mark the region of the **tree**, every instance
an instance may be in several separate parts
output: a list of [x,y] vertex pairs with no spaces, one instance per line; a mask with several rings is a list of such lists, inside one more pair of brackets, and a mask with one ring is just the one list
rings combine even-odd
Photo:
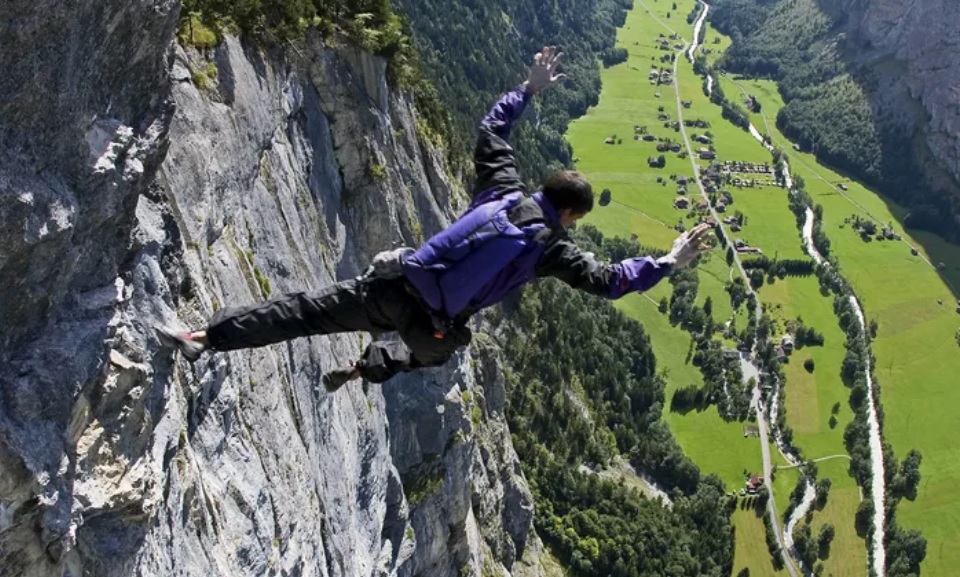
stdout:
[[813,373],[815,368],[815,361],[811,358],[809,358],[805,360],[803,365],[805,369],[809,373]]
[[832,485],[830,478],[824,478],[817,481],[815,485],[815,505],[818,510],[822,510],[826,504],[829,491]]
[[831,543],[835,536],[835,527],[831,524],[827,523],[822,526],[817,538],[818,552],[818,558],[826,560],[829,556],[829,548]]
[[712,311],[713,305],[711,296],[707,296],[704,303],[703,308],[703,313],[709,317],[712,316]]
[[601,192],[599,199],[599,206],[607,206],[611,201],[612,193],[609,188],[604,188]]
[[658,309],[661,314],[665,314],[669,311],[669,306],[668,301],[666,297],[663,297],[660,301]]

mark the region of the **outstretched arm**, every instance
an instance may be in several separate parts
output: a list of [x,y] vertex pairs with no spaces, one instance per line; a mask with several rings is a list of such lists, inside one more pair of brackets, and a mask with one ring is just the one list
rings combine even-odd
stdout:
[[493,106],[481,122],[478,139],[474,156],[477,179],[474,196],[486,192],[496,195],[525,188],[517,167],[514,152],[508,141],[513,124],[521,117],[527,105],[534,95],[563,78],[564,75],[556,73],[562,54],[557,52],[554,47],[546,47],[535,56],[527,81],[506,94]]
[[550,276],[557,278],[574,288],[610,299],[617,299],[631,292],[643,292],[649,290],[672,271],[689,265],[695,257],[710,248],[708,241],[710,225],[700,225],[676,239],[672,252],[657,259],[647,256],[627,259],[616,264],[605,264],[597,261],[592,254],[584,252],[564,234],[557,234],[550,240],[538,266],[537,274],[541,277]]

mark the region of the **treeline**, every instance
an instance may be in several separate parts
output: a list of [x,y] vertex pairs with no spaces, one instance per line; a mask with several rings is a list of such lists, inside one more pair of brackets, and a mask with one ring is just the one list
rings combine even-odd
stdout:
[[558,45],[565,54],[562,69],[567,75],[561,86],[544,93],[537,101],[536,110],[527,113],[536,122],[524,122],[511,137],[525,175],[531,182],[539,184],[548,173],[560,166],[572,164],[572,149],[563,137],[570,119],[580,116],[599,101],[600,77],[598,59],[602,54],[611,65],[624,55],[615,49],[616,28],[625,22],[626,11],[632,7],[632,0],[561,0],[544,4],[527,0],[466,0],[455,2],[444,0],[394,0],[398,8],[410,18],[417,46],[423,54],[431,79],[435,82],[442,100],[450,109],[455,133],[459,136],[458,149],[465,156],[473,143],[477,123],[500,94],[520,83],[533,55],[545,44]]
[[[734,40],[719,65],[730,72],[776,80],[786,105],[777,116],[777,124],[784,134],[827,164],[854,175],[911,208],[904,224],[938,233],[954,241],[960,241],[960,230],[955,225],[954,217],[960,213],[960,203],[952,202],[948,193],[936,191],[933,186],[917,186],[925,180],[912,148],[914,139],[875,113],[868,92],[874,84],[870,70],[848,65],[842,58],[856,46],[847,46],[847,38],[836,33],[844,15],[837,9],[832,15],[824,12],[823,4],[812,0],[717,0],[710,14],[713,25]],[[823,49],[835,43],[836,49]]]
[[742,259],[743,267],[748,270],[761,270],[778,277],[782,279],[788,276],[809,276],[814,274],[815,270],[815,262],[808,259],[772,259],[766,256],[759,256],[761,257]]
[[[557,281],[545,280],[528,289],[521,300],[491,315],[506,358],[507,416],[516,449],[536,500],[535,524],[538,532],[575,576],[607,575],[625,577],[645,575],[729,575],[732,566],[733,544],[729,516],[734,502],[726,497],[724,485],[714,477],[701,477],[699,469],[685,456],[661,418],[665,385],[658,374],[649,338],[642,326],[613,308],[607,301],[573,290]],[[618,482],[601,478],[583,467],[594,469],[609,465],[622,454],[637,468],[651,476],[672,495],[673,508],[666,508]]]
[[[823,211],[823,206],[819,204],[814,206],[812,199],[805,189],[805,183],[802,177],[796,176],[794,180],[794,188],[790,191],[789,204],[790,209],[795,215],[798,228],[801,232],[807,217],[805,212],[810,206],[815,218],[812,231],[812,237],[813,245],[823,258],[829,259],[831,252],[831,242],[822,229]],[[779,151],[775,151],[775,156],[782,155]]]

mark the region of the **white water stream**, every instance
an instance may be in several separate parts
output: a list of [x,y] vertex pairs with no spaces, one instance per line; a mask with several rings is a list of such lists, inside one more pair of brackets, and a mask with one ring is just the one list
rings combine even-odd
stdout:
[[[884,547],[885,529],[885,509],[884,505],[885,497],[883,453],[876,407],[874,400],[874,390],[869,356],[866,360],[866,376],[868,392],[868,415],[869,437],[872,470],[871,495],[875,511],[874,518],[873,541],[873,562],[874,570],[877,575],[885,575],[885,551]],[[856,312],[862,330],[866,333],[865,317],[859,302],[854,296],[850,296],[850,301]]]
[[[813,484],[808,481],[801,501],[792,513],[784,529],[784,542],[785,546],[788,550],[792,550],[794,546],[793,531],[797,524],[808,512],[814,501],[816,494]],[[807,573],[813,568],[804,568],[801,563],[801,570]]]
[[694,54],[699,45],[700,33],[704,22],[710,9],[710,5],[701,0],[701,4],[703,5],[703,9],[694,26],[693,38],[689,48],[688,47],[687,56],[688,60],[692,63],[694,62]]

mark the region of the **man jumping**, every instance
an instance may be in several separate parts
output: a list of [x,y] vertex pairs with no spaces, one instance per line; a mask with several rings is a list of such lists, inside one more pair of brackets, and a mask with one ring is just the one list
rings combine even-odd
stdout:
[[597,262],[590,253],[584,253],[569,238],[566,229],[593,209],[593,188],[579,172],[562,171],[550,176],[539,193],[528,194],[520,177],[512,148],[507,142],[511,128],[534,95],[564,78],[557,72],[562,54],[548,46],[536,55],[527,80],[499,100],[481,122],[475,154],[477,181],[471,204],[465,214],[418,249],[399,249],[377,255],[365,276],[341,282],[312,293],[293,293],[247,307],[220,309],[203,330],[185,333],[159,328],[162,343],[178,349],[192,363],[206,350],[224,351],[263,346],[305,336],[360,331],[376,333],[397,331],[402,341],[376,341],[369,345],[356,363],[324,373],[323,384],[331,392],[360,377],[372,382],[383,382],[400,372],[444,364],[457,349],[470,343],[472,335],[466,323],[472,314],[501,300],[518,287],[538,277],[555,277],[574,288],[613,300],[628,293],[650,289],[674,269],[686,266],[708,248],[709,225],[700,225],[677,238],[670,253],[662,258],[638,257],[610,265]]

